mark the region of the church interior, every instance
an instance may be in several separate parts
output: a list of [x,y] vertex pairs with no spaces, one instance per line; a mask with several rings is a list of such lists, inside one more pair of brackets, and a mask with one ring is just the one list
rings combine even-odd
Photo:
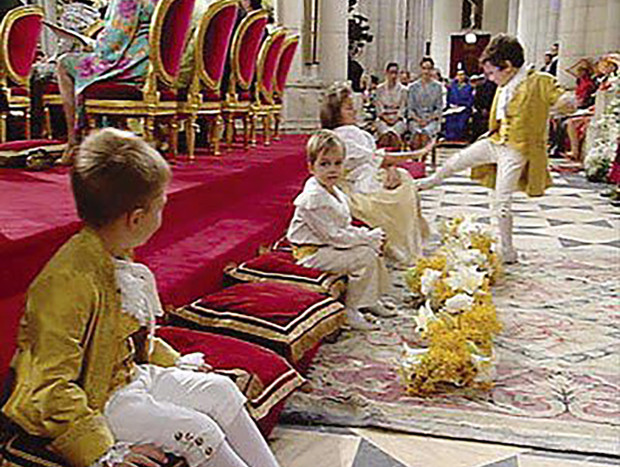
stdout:
[[[605,467],[620,462],[620,0],[0,0],[0,314],[0,467]],[[226,380],[235,396],[214,395],[206,412],[214,426],[199,434],[175,425],[182,403],[158,434],[170,432],[170,445],[147,437],[148,416],[135,434],[118,426],[111,413],[124,384],[134,385],[144,368],[156,366],[159,341],[178,357],[161,366]],[[121,165],[128,149],[153,156],[138,171],[161,170],[159,215],[151,216],[152,202],[137,201],[106,224],[92,223],[80,199],[98,167],[85,168],[88,162],[104,156]],[[87,256],[74,258],[75,278],[60,282],[52,271],[88,231],[106,246],[139,230],[149,234],[119,255],[104,248],[112,279],[86,274]],[[120,168],[112,181],[92,185],[88,195],[99,218],[154,180],[124,178]],[[219,412],[248,414],[252,427],[239,440],[236,422],[219,423]],[[148,273],[126,279],[119,271],[128,264],[142,265]],[[133,426],[131,407],[128,401],[119,425]],[[120,140],[115,150],[96,146],[107,137]],[[103,351],[104,334],[118,336],[128,334]],[[95,282],[110,280],[113,299]],[[169,388],[166,403],[186,400]]]

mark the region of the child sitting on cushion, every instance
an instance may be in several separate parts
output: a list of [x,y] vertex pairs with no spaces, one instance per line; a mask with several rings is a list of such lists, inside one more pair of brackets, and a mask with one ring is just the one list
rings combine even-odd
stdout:
[[367,228],[353,226],[347,197],[337,186],[343,175],[345,148],[340,138],[332,130],[320,130],[311,137],[307,145],[307,154],[310,174],[314,175],[307,180],[301,194],[294,200],[295,212],[287,233],[287,238],[294,246],[294,254],[299,264],[348,275],[347,297],[345,301],[350,327],[359,330],[370,330],[374,327],[360,314],[360,310],[365,308],[381,316],[386,316],[387,312],[378,305],[379,298],[388,289],[389,279],[382,255],[385,236],[382,230],[378,228],[371,230]]
[[277,463],[265,441],[244,408],[245,398],[231,380],[209,371],[201,353],[182,357],[162,340],[154,336],[155,320],[162,312],[153,275],[146,266],[131,261],[132,250],[146,242],[159,228],[166,199],[165,190],[171,176],[170,168],[160,154],[135,135],[118,130],[106,129],[91,136],[82,144],[74,164],[71,181],[78,212],[86,226],[63,245],[30,286],[13,365],[17,381],[2,412],[30,434],[50,439],[49,448],[61,455],[72,467],[137,465],[152,467],[166,461],[165,453],[183,456],[190,467],[277,467]]

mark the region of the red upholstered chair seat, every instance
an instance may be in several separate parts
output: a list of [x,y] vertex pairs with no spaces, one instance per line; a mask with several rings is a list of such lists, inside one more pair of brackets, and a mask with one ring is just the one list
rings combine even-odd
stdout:
[[260,282],[271,281],[299,286],[305,289],[320,293],[328,294],[336,298],[340,297],[346,289],[346,276],[322,271],[318,269],[305,267],[297,264],[295,259],[290,251],[271,251],[226,271],[229,276],[241,282]]
[[47,95],[57,94],[61,94],[60,93],[59,87],[57,83],[52,82],[46,84],[43,92]]
[[232,373],[242,371],[250,375],[257,384],[250,384],[244,392],[248,400],[247,408],[249,412],[258,423],[266,437],[274,426],[265,426],[263,421],[269,420],[269,413],[304,383],[303,377],[281,356],[270,350],[252,343],[219,334],[198,331],[169,326],[158,329],[157,333],[175,348],[182,353],[202,352],[205,356],[205,361],[215,369],[223,374]]
[[14,96],[19,96],[26,97],[29,95],[28,90],[27,88],[20,86],[16,86],[14,87],[10,87],[11,95]]
[[313,349],[327,336],[338,330],[345,322],[344,306],[333,298],[290,285],[271,282],[254,282],[235,285],[204,297],[187,306],[169,312],[173,323],[187,325],[197,329],[225,334],[251,341],[272,349],[284,356],[297,368],[304,358],[305,354]]
[[[143,100],[142,84],[134,84],[106,82],[95,84],[87,88],[84,93],[85,98],[89,99],[110,100]],[[177,96],[176,91],[169,89],[164,89],[160,91],[160,99],[163,101],[171,101],[176,100]]]
[[223,99],[220,93],[209,89],[206,89],[202,91],[203,102],[215,102],[222,101]]
[[411,161],[402,162],[398,163],[398,166],[408,171],[414,179],[422,178],[426,176],[426,166],[425,162]]

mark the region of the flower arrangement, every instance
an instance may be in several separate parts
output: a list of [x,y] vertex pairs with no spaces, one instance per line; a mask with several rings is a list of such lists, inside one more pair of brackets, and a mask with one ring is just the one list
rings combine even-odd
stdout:
[[592,122],[588,130],[589,136],[593,139],[584,161],[584,166],[587,178],[591,181],[600,182],[605,181],[613,160],[615,157],[618,140],[620,137],[620,77],[616,76],[611,76],[608,82],[608,88],[604,91],[607,99],[602,115],[597,119]]
[[406,284],[418,298],[418,308],[415,318],[416,330],[427,344],[425,348],[412,348],[405,344],[399,370],[403,382],[410,394],[423,396],[438,392],[447,385],[463,387],[489,389],[492,383],[494,354],[493,338],[501,329],[489,289],[497,280],[501,272],[500,261],[494,247],[495,240],[488,230],[472,218],[458,217],[442,223],[442,245],[432,256],[420,259],[416,265],[405,273]]

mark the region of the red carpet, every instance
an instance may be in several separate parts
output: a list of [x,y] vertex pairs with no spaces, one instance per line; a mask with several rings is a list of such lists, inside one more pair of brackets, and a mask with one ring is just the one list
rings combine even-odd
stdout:
[[[147,246],[138,251],[138,259],[149,265],[156,275],[165,304],[181,305],[221,286],[223,268],[228,262],[245,260],[254,255],[260,245],[271,242],[284,232],[292,210],[291,201],[307,176],[303,149],[307,136],[293,135],[284,138],[270,147],[260,146],[249,151],[235,150],[218,158],[198,154],[197,162],[190,164],[184,161],[175,166],[162,228]],[[79,226],[70,190],[68,169],[58,169],[39,173],[7,170],[0,172],[0,245],[0,299],[19,295],[25,291],[29,283],[55,251]]]

